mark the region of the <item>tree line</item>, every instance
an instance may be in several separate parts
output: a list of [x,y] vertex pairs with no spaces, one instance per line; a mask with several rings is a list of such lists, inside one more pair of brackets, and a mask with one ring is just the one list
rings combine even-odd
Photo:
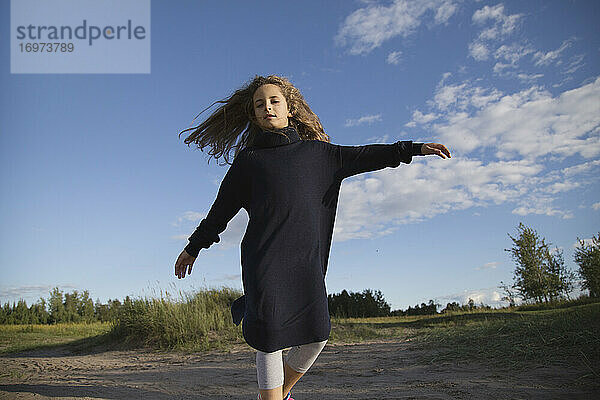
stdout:
[[0,310],[0,324],[50,324],[70,322],[105,322],[114,320],[124,304],[133,302],[127,295],[123,303],[117,299],[113,300],[109,299],[106,304],[102,304],[98,298],[95,303],[90,297],[88,289],[80,293],[76,290],[66,293],[56,287],[51,291],[48,299],[41,298],[29,307],[23,299],[13,304],[5,303]]
[[[576,271],[571,270],[565,266],[563,251],[557,248],[552,249],[550,244],[532,228],[520,223],[515,237],[508,234],[514,245],[505,251],[509,252],[516,265],[512,284],[501,282],[499,287],[504,291],[503,300],[507,300],[510,306],[515,306],[518,300],[528,303],[550,303],[563,299],[569,299],[570,294],[577,285],[588,291],[591,298],[600,297],[600,233],[586,241],[577,238],[578,245],[574,254],[574,260],[578,267]],[[5,303],[0,310],[0,324],[50,324],[66,322],[77,322],[112,321],[116,319],[124,305],[131,305],[132,301],[128,295],[123,301],[109,299],[106,304],[102,304],[99,299],[92,301],[88,291],[65,293],[56,287],[51,291],[48,299],[40,298],[38,302],[28,307],[24,299],[12,304]],[[491,309],[489,305],[477,304],[470,298],[465,305],[454,302],[449,303],[441,310],[441,305],[431,300],[427,303],[418,304],[405,310],[392,310],[380,290],[365,289],[361,292],[349,292],[344,289],[341,293],[328,294],[329,312],[331,316],[347,318],[424,315],[461,311],[473,311],[479,309]]]
[[[14,303],[5,303],[0,310],[0,324],[44,324],[90,322],[103,322],[114,321],[125,308],[132,305],[133,301],[128,295],[122,302],[118,299],[110,300],[104,305],[98,298],[95,302],[90,298],[88,289],[81,292],[75,290],[70,293],[63,292],[57,286],[51,291],[48,299],[41,298],[34,304],[28,307],[24,299]],[[361,292],[349,292],[345,290],[339,293],[327,295],[330,315],[334,317],[376,317],[410,315],[421,315],[438,314],[437,308],[441,306],[430,299],[428,304],[423,303],[414,307],[410,307],[406,310],[397,310],[393,311],[380,290],[365,289]],[[479,307],[470,299],[468,304],[448,303],[447,307],[442,312],[449,310],[472,310]]]
[[474,300],[469,298],[468,302],[462,305],[457,302],[447,303],[446,307],[442,309],[440,304],[430,300],[426,303],[417,304],[414,307],[410,306],[405,310],[400,309],[391,311],[390,305],[388,304],[380,290],[365,289],[362,293],[349,292],[344,289],[340,294],[328,294],[328,302],[330,315],[335,317],[348,318],[399,316],[434,315],[454,311],[472,311],[480,309],[491,309],[491,306],[482,304],[475,304]]

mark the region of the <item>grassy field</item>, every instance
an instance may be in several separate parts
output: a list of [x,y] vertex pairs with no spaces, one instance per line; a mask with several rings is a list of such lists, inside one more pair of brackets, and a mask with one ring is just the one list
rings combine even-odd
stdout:
[[413,341],[417,347],[428,351],[424,352],[425,362],[465,360],[470,359],[489,363],[501,368],[522,369],[533,365],[550,365],[555,364],[570,365],[585,368],[590,376],[600,377],[600,303],[596,303],[546,310],[526,311],[492,310],[477,312],[430,316],[351,319],[336,319],[332,331],[332,338],[342,341],[396,337]]
[[[369,318],[332,318],[332,330],[329,343],[340,343],[389,338],[412,341],[416,348],[424,349],[424,362],[463,360],[474,360],[490,363],[503,368],[518,369],[533,365],[569,365],[586,369],[590,377],[600,377],[600,303],[583,304],[575,301],[570,303],[561,303],[559,308],[533,307],[518,309],[488,310],[428,316]],[[190,295],[181,295],[177,300],[166,294],[160,298],[137,299],[126,306],[115,324],[0,325],[0,352],[5,353],[67,344],[74,349],[88,348],[98,345],[121,348],[148,347],[161,350],[196,351],[226,348],[234,343],[244,344],[241,327],[232,324],[228,305],[241,293],[228,289],[204,291]]]
[[107,334],[111,329],[111,324],[97,322],[88,324],[83,323],[77,324],[69,323],[65,323],[53,325],[0,325],[0,354],[53,347],[70,344],[71,346],[85,342],[90,345],[94,343],[93,338],[100,338]]

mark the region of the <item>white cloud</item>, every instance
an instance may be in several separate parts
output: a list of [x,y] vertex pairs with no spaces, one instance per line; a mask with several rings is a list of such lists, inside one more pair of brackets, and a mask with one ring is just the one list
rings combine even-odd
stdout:
[[583,60],[585,58],[585,54],[579,54],[579,55],[572,56],[571,61],[564,71],[565,74],[572,74],[584,65]]
[[595,202],[597,203],[592,204],[592,208],[595,210],[599,210],[600,208],[600,202]]
[[451,85],[439,87],[436,91],[433,102],[439,110],[445,111],[452,104],[456,103],[458,99],[459,95],[464,89],[466,87],[466,83],[461,85]]
[[496,267],[501,263],[497,262],[489,262],[475,268],[477,270],[483,270],[496,269]]
[[216,248],[223,250],[231,248],[239,248],[242,239],[248,223],[249,219],[248,215],[246,211],[242,209],[229,223],[225,231],[220,235],[220,242],[213,245]]
[[501,45],[494,53],[494,58],[499,59],[503,59],[509,62],[514,65],[518,61],[526,55],[531,53],[534,51],[530,47],[520,44],[514,43],[510,45]]
[[489,51],[485,44],[479,41],[476,41],[469,44],[469,55],[476,60],[479,61],[487,60],[489,57]]
[[389,141],[389,134],[385,134],[381,136],[372,136],[365,139],[366,142],[369,143],[388,143]]
[[501,97],[502,93],[496,89],[489,90],[479,87],[473,87],[466,81],[461,84],[449,85],[438,85],[434,97],[433,101],[427,102],[431,105],[433,105],[441,111],[446,111],[452,108],[460,110],[465,110],[470,107],[481,108]]
[[438,85],[442,85],[446,80],[452,76],[452,73],[450,72],[446,72],[442,74],[442,78]]
[[[481,9],[475,11],[472,17],[473,23],[482,26],[491,23],[491,25],[481,31],[476,39],[469,44],[469,56],[478,61],[483,61],[488,59],[491,52],[490,47],[492,43],[503,39],[510,35],[517,29],[518,25],[522,18],[522,14],[505,15],[504,10],[504,4],[499,4],[492,7],[487,5]],[[516,44],[509,46],[503,45],[494,52],[495,59],[503,58],[509,60],[513,63],[524,55],[532,51],[524,46]]]
[[472,20],[474,23],[481,24],[485,23],[487,20],[498,21],[502,21],[505,16],[504,13],[504,4],[498,4],[492,7],[488,6],[483,7],[482,9],[476,10],[472,17]]
[[554,62],[560,63],[559,58],[562,52],[573,44],[573,39],[569,39],[564,41],[558,49],[545,53],[540,51],[536,52],[533,57],[536,66],[548,65]]
[[203,218],[206,215],[201,213],[193,211],[186,211],[188,212],[184,212],[182,216],[177,217],[175,222],[172,223],[172,226],[179,227],[183,224],[188,222],[191,221],[197,221]]
[[386,41],[398,36],[407,37],[415,32],[422,22],[426,15],[435,12],[433,20],[434,25],[446,23],[457,10],[453,0],[423,0],[417,1],[395,0],[389,5],[381,5],[369,4],[365,7],[357,9],[347,17],[334,38],[335,43],[342,46],[350,45],[350,54],[356,55],[369,53]]
[[[573,214],[567,211],[565,211],[555,208],[550,205],[546,205],[539,201],[537,202],[543,204],[535,205],[531,206],[523,205],[512,210],[513,215],[514,214],[523,216],[532,214],[537,215],[558,216],[563,219],[569,219],[573,218]],[[547,201],[549,202],[552,200],[548,199]]]
[[515,66],[514,64],[510,64],[499,62],[498,62],[494,65],[493,70],[494,74],[501,75],[507,70],[510,69],[515,68]]
[[457,6],[451,1],[445,1],[440,5],[438,6],[434,20],[436,24],[443,24],[447,23],[450,18],[456,11]]
[[336,241],[384,235],[394,231],[398,225],[424,220],[446,212],[494,204],[509,204],[517,215],[539,214],[566,219],[573,217],[573,213],[554,204],[562,193],[599,183],[600,160],[589,160],[557,169],[555,161],[576,155],[589,159],[600,155],[600,77],[593,82],[555,96],[537,86],[511,94],[504,94],[497,90],[473,86],[469,81],[457,84],[444,83],[449,76],[445,75],[429,105],[436,111],[427,113],[416,110],[409,125],[432,124],[431,130],[453,153],[452,159],[446,160],[430,157],[416,158],[411,165],[402,165],[395,169],[389,168],[345,180],[342,186],[334,237]]
[[492,7],[486,6],[479,10],[475,11],[472,17],[473,22],[480,25],[483,25],[489,21],[493,22],[493,26],[485,30],[480,33],[480,38],[485,39],[498,39],[499,37],[507,35],[511,33],[516,29],[519,22],[523,15],[521,14],[506,15],[504,12],[504,4],[499,4]]
[[24,299],[26,300],[35,298],[39,299],[40,297],[47,298],[54,287],[59,287],[59,290],[64,291],[79,290],[79,288],[71,284],[66,284],[64,285],[33,285],[11,286],[0,287],[0,298],[5,299]]
[[387,63],[395,65],[398,65],[400,62],[400,57],[402,53],[401,51],[394,51],[390,53],[389,52],[387,59],[386,58]]
[[[519,155],[525,157],[538,157],[548,155],[563,157],[578,153],[586,159],[600,155],[600,77],[594,82],[566,92],[554,97],[548,92],[537,86],[532,87],[513,94],[501,96],[495,89],[489,90],[473,87],[466,83],[438,88],[432,104],[440,110],[446,112],[445,121],[433,125],[433,129],[444,141],[457,150],[467,153],[479,148],[489,147],[495,149],[497,157],[506,159],[513,158]],[[471,114],[464,112],[468,105],[474,106],[477,110]]]
[[402,165],[394,169],[389,168],[367,174],[362,174],[343,181],[338,206],[338,212],[334,229],[334,240],[341,241],[357,238],[376,237],[390,233],[399,225],[424,220],[449,211],[461,210],[475,206],[485,206],[492,203],[516,202],[528,191],[522,182],[540,172],[543,168],[527,160],[490,162],[485,166],[481,161],[454,157],[450,160],[423,158],[408,165]]
[[378,114],[374,115],[369,115],[361,117],[357,119],[347,119],[345,123],[346,128],[347,127],[351,127],[360,125],[365,124],[372,124],[372,123],[381,121],[381,114]]
[[420,110],[415,110],[412,115],[412,119],[409,123],[405,124],[406,126],[411,127],[415,127],[417,123],[418,124],[426,124],[438,118],[438,115],[434,113],[423,114]]
[[538,79],[542,78],[545,75],[541,74],[531,74],[519,73],[517,76],[521,81],[526,82],[531,82]]
[[[218,243],[214,243],[209,249],[202,249],[201,252],[211,251],[214,249],[221,250],[225,250],[236,247],[239,247],[249,220],[247,212],[242,208],[229,222],[226,228],[219,236],[220,240]],[[193,227],[190,227],[189,232],[179,235],[174,236],[173,239],[180,240],[185,240],[187,245],[187,240],[194,231],[206,214],[199,213],[195,213],[199,217],[193,220],[195,224]]]
[[242,282],[242,275],[238,273],[239,274],[220,274],[220,278],[218,278],[218,280],[223,281],[237,281]]
[[594,168],[600,165],[600,160],[593,160],[595,161],[590,161],[563,168],[561,171],[563,175],[567,178],[589,172]]
[[456,302],[463,305],[468,303],[469,299],[473,299],[476,305],[484,304],[493,307],[499,307],[509,305],[506,301],[501,300],[503,296],[499,288],[495,287],[488,288],[467,290],[457,293],[441,296],[435,300],[442,305],[443,309],[447,303]]
[[[589,246],[593,244],[594,243],[592,238],[586,238],[582,239],[579,239],[583,241],[583,245],[585,246]],[[577,241],[571,246],[574,248],[579,248],[581,247],[581,243],[578,241]]]

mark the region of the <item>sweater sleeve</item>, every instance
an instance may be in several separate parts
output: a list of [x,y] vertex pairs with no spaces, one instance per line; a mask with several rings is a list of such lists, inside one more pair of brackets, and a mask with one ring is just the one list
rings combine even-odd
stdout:
[[216,198],[207,215],[201,222],[189,238],[189,243],[184,249],[190,255],[197,257],[201,248],[208,248],[214,243],[218,243],[220,240],[219,234],[225,230],[229,221],[237,214],[242,207],[244,191],[242,173],[238,155],[234,160],[227,172],[220,185]]
[[414,143],[411,141],[399,141],[392,144],[371,144],[359,146],[348,146],[336,145],[338,168],[336,175],[337,181],[354,175],[366,172],[379,170],[388,167],[397,167],[402,163],[410,164],[414,155],[421,155],[421,147],[422,143]]
[[392,144],[371,144],[359,146],[350,146],[332,145],[337,166],[333,180],[322,199],[322,203],[325,207],[332,208],[336,208],[341,183],[344,178],[365,172],[378,170],[388,167],[398,167],[402,161],[408,165],[412,160],[412,156],[417,155],[422,155],[421,150],[422,143],[417,143],[410,141],[399,141]]

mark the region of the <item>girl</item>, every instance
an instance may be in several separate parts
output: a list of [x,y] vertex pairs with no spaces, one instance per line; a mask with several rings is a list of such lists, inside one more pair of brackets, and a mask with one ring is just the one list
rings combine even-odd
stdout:
[[[340,186],[343,179],[361,173],[411,163],[412,156],[433,154],[444,158],[451,157],[448,149],[442,144],[401,141],[391,144],[372,144],[360,146],[332,145],[318,118],[312,111],[297,88],[283,77],[271,75],[266,77],[256,76],[250,83],[233,93],[213,114],[197,127],[182,131],[194,130],[185,140],[185,144],[196,143],[200,149],[210,145],[209,155],[219,159],[222,155],[227,163],[230,150],[235,149],[234,159],[221,183],[216,198],[207,215],[189,238],[189,243],[176,260],[175,275],[180,279],[189,274],[200,250],[220,241],[219,235],[242,207],[248,212],[249,220],[241,245],[242,278],[245,295],[235,301],[232,307],[233,321],[238,325],[243,318],[242,330],[245,341],[256,350],[256,365],[259,390],[258,399],[267,400],[291,399],[290,390],[312,365],[328,340],[331,327],[329,315],[325,279]],[[291,348],[284,359],[282,349]]]

